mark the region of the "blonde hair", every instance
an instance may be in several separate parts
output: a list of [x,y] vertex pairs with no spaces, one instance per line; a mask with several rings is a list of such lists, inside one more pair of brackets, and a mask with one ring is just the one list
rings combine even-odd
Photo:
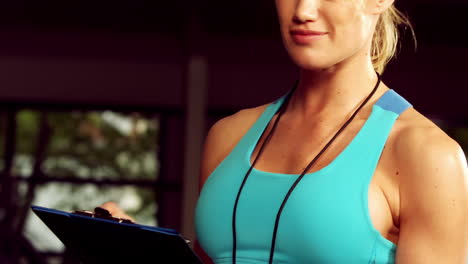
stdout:
[[371,51],[371,57],[374,68],[377,72],[382,73],[391,59],[396,56],[400,34],[398,27],[404,26],[410,30],[416,48],[417,44],[414,31],[407,16],[401,12],[393,5],[383,13],[382,13],[377,23],[372,42]]

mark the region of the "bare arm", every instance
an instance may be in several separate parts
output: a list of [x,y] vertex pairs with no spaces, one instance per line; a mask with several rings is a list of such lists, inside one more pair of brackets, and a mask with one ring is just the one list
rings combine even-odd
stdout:
[[397,144],[396,152],[401,173],[400,188],[401,203],[400,228],[400,235],[396,258],[396,264],[428,264],[435,263],[466,264],[468,259],[468,173],[466,159],[459,145],[437,129],[430,128],[428,129],[412,129],[412,131],[404,132]]

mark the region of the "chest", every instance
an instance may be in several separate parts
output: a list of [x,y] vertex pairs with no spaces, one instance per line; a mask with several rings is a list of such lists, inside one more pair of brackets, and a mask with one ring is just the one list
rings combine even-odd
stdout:
[[[330,126],[317,130],[309,128],[301,129],[278,129],[266,145],[255,165],[255,169],[265,172],[271,172],[288,174],[300,174],[309,163],[319,155],[319,157],[307,172],[316,172],[328,168],[352,144],[364,124],[364,120],[359,120],[348,127],[337,137],[320,156],[319,154],[328,143],[334,135],[331,131],[336,131],[336,128]],[[399,205],[398,172],[395,168],[393,151],[394,139],[398,131],[398,125],[396,125],[386,140],[383,150],[374,154],[378,156],[378,161],[370,177],[367,191],[368,199],[368,213],[373,227],[386,239],[396,244],[398,240],[399,228]],[[262,137],[250,157],[251,163],[255,160],[264,141]],[[365,151],[356,154],[349,158],[358,160],[360,153],[366,155]],[[310,199],[315,199],[313,194]]]
[[[384,252],[383,257],[391,255],[393,245],[381,238],[377,244],[375,231],[371,226],[367,210],[367,194],[366,175],[363,171],[361,164],[366,164],[365,160],[346,166],[342,166],[351,153],[347,150],[329,165],[304,177],[291,195],[283,211],[278,229],[277,244],[275,256],[287,262],[288,256],[301,256],[290,263],[307,263],[311,260],[319,260],[323,263],[365,263],[372,259],[374,248],[380,248],[378,252]],[[285,195],[299,175],[269,172],[254,168],[246,182],[239,200],[236,217],[238,256],[244,258],[267,259],[276,215]],[[196,217],[197,228],[200,240],[216,259],[228,258],[232,247],[226,237],[232,237],[232,206],[244,174],[250,168],[247,156],[249,151],[234,151],[217,169],[206,183],[199,200]]]

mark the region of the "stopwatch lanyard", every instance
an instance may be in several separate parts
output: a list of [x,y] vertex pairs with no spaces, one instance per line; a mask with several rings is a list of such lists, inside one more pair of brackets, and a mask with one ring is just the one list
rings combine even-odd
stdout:
[[[335,134],[315,157],[307,166],[292,185],[285,196],[277,213],[271,242],[269,264],[273,263],[274,252],[278,228],[280,218],[283,209],[292,192],[307,172],[316,162],[320,157],[329,147],[334,141],[351,122],[363,107],[376,92],[381,82],[381,76],[376,72],[378,80],[371,92],[354,112],[351,116]],[[261,146],[257,155],[245,175],[238,191],[234,205],[232,221],[233,244],[232,255],[232,263],[235,264],[236,262],[237,239],[236,238],[236,215],[239,198],[246,182],[252,170],[255,166],[259,158],[263,152],[266,145],[270,140],[276,129],[280,120],[288,105],[292,95],[298,86],[297,82],[292,91],[287,96],[283,104],[278,111],[278,116],[274,122],[272,127]],[[260,139],[267,132],[268,124],[261,134]]]

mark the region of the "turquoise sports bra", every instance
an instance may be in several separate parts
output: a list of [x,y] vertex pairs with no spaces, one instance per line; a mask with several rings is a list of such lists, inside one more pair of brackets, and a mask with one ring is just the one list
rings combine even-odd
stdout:
[[[371,263],[394,263],[396,249],[396,245],[382,236],[373,226],[368,209],[368,188],[388,136],[398,116],[411,105],[393,90],[389,90],[373,105],[371,114],[358,133],[344,150],[327,166],[315,172],[306,174],[291,195],[283,211],[279,224],[275,248],[274,263],[364,264]],[[202,247],[215,263],[232,263],[232,216],[235,199],[244,175],[250,166],[250,158],[262,132],[284,101],[283,97],[268,106],[259,118],[229,154],[218,166],[206,180],[197,203],[195,214],[195,225],[197,237]],[[240,197],[236,215],[237,240],[236,263],[268,263],[271,240],[276,214],[280,205],[290,186],[299,175],[264,172],[253,168]]]

